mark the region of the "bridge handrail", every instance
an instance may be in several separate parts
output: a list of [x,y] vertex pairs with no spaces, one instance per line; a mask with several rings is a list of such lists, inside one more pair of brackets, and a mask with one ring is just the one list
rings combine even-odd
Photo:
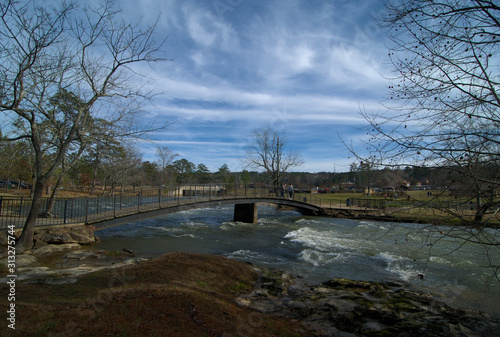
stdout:
[[[131,191],[119,191],[105,195],[97,195],[75,198],[56,198],[52,211],[48,212],[49,198],[43,198],[41,210],[36,226],[61,225],[75,223],[88,223],[103,219],[113,218],[127,214],[143,212],[191,202],[198,202],[216,200],[223,200],[227,198],[264,198],[268,197],[289,198],[287,191],[277,191],[271,186],[263,184],[185,184],[181,185],[147,188],[137,188]],[[13,226],[17,228],[23,227],[31,207],[32,199],[28,197],[12,197],[0,196],[0,230]],[[321,199],[311,195],[293,193],[292,199],[312,204],[321,207]]]

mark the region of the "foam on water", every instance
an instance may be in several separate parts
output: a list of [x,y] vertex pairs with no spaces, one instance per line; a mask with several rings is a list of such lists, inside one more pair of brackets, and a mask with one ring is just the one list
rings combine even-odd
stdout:
[[286,234],[284,238],[296,243],[298,243],[304,246],[323,251],[329,251],[333,249],[338,250],[348,250],[357,246],[353,240],[343,238],[339,238],[336,232],[332,230],[319,230],[308,227],[304,227],[297,230],[292,231]]
[[[379,223],[375,221],[309,217],[302,217],[299,213],[291,211],[276,211],[273,207],[259,206],[259,219],[257,224],[250,224],[233,221],[233,206],[222,206],[211,209],[198,209],[140,221],[99,231],[97,235],[101,236],[102,242],[96,249],[119,249],[125,247],[135,251],[153,255],[171,251],[180,251],[215,254],[280,269],[303,276],[313,283],[318,283],[333,277],[342,277],[375,281],[402,280],[419,287],[427,286],[430,291],[450,288],[450,294],[460,293],[459,299],[472,289],[479,293],[466,299],[470,302],[484,292],[484,286],[492,276],[492,269],[480,268],[489,264],[500,265],[500,256],[491,250],[486,253],[475,245],[463,245],[463,240],[445,237],[435,228],[431,231],[428,225]],[[500,286],[489,288],[487,298],[493,310],[500,314]],[[498,236],[500,232],[491,230],[484,235]],[[425,275],[423,281],[418,275]]]
[[436,256],[431,256],[430,258],[429,256],[429,261],[434,262],[432,263],[445,264],[451,264],[451,261],[448,260],[442,257]]
[[392,253],[387,252],[383,252],[376,255],[375,258],[381,261],[386,264],[386,270],[399,276],[400,280],[409,281],[413,279],[417,279],[419,275],[423,275],[424,271],[416,266],[413,260],[402,256],[395,255]]
[[284,260],[276,256],[272,256],[254,251],[250,250],[246,250],[242,249],[243,250],[238,250],[231,253],[223,254],[226,257],[244,261],[254,262],[258,262],[260,264],[273,265],[277,263],[283,263]]
[[303,249],[299,255],[299,259],[303,261],[313,265],[317,267],[335,262],[345,262],[349,259],[350,255],[348,252],[335,252],[329,253],[316,250],[312,249]]

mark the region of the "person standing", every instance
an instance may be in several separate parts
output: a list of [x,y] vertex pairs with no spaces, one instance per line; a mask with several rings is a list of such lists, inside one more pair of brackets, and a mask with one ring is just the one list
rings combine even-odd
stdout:
[[293,199],[293,195],[294,191],[293,186],[291,183],[288,187],[289,199]]

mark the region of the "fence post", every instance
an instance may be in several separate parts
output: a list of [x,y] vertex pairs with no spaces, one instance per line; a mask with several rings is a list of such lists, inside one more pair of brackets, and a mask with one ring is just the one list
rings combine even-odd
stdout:
[[137,200],[138,212],[140,212],[140,207],[142,192],[142,187],[137,196]]
[[19,215],[22,216],[22,209],[23,201],[23,197],[21,197],[20,202],[19,211]]
[[89,198],[86,199],[85,215],[85,224],[88,224],[88,218],[89,202]]
[[161,208],[161,185],[158,190],[158,208]]
[[116,217],[116,194],[114,194],[113,199],[113,217]]
[[67,201],[69,200],[65,199],[64,200],[64,213],[63,217],[64,217],[63,223],[66,224],[67,224]]
[[2,214],[2,208],[3,196],[0,196],[0,217]]

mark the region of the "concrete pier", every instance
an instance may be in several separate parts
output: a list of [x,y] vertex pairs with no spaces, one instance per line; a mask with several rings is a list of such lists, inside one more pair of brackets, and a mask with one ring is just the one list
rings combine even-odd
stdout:
[[248,203],[250,204],[235,204],[234,213],[234,221],[236,221],[248,223],[257,223],[258,218],[257,213],[257,204],[253,203]]

